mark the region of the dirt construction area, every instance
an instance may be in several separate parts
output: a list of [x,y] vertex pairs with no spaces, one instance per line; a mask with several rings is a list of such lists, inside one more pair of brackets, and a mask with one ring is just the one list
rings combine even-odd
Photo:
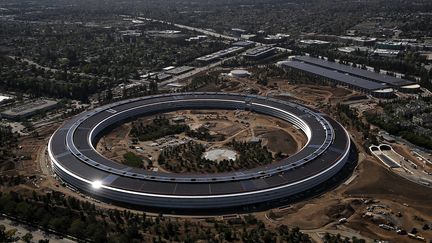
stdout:
[[[314,242],[322,242],[322,236],[326,233],[339,234],[343,237],[356,237],[371,242],[377,239],[392,242],[422,242],[406,235],[412,232],[429,242],[432,238],[432,231],[424,225],[432,226],[432,191],[426,187],[411,182],[393,173],[363,149],[363,141],[357,141],[360,135],[348,128],[359,151],[359,160],[354,172],[338,185],[319,194],[286,205],[260,212],[250,212],[270,227],[285,225],[292,227],[297,226],[304,232],[308,233]],[[197,112],[184,111],[165,114],[170,119],[182,117],[185,123],[193,130],[205,125],[211,134],[220,134],[224,136],[223,140],[210,143],[207,149],[215,149],[223,147],[230,139],[247,140],[257,137],[274,153],[281,151],[288,154],[293,154],[305,144],[304,135],[290,124],[263,116],[252,116],[246,112],[226,111],[203,111]],[[59,183],[53,176],[46,153],[46,145],[57,124],[36,129],[39,136],[32,137],[28,136],[20,139],[18,154],[20,159],[15,163],[15,174],[19,173],[29,179],[23,184],[3,189],[18,191],[30,195],[33,190],[39,193],[50,191],[58,191],[66,195],[94,203],[100,208],[111,208],[124,209],[117,206],[99,202],[89,197],[73,191]],[[124,153],[131,152],[157,162],[157,155],[164,147],[187,140],[186,136],[182,134],[154,141],[142,141],[137,144],[132,144],[130,136],[131,123],[117,127],[99,141],[98,148],[104,155],[121,162]],[[277,94],[285,92],[289,99],[326,111],[327,103],[343,101],[357,94],[343,88],[306,85],[294,85],[281,81],[274,81],[279,88]],[[246,80],[231,86],[232,92],[241,91],[246,87],[257,88],[259,94],[270,94],[275,88],[250,85]],[[213,216],[218,220],[224,221],[224,216]],[[397,148],[398,153],[407,154],[411,151],[401,151]],[[204,219],[189,219],[199,221]],[[411,155],[410,159],[416,159]],[[158,215],[153,213],[147,215]]]
[[[291,155],[299,151],[306,144],[307,139],[303,132],[286,122],[278,119],[249,112],[243,111],[207,110],[189,110],[185,111],[172,112],[164,114],[166,118],[170,119],[172,123],[179,123],[188,125],[191,130],[203,128],[208,129],[209,133],[223,138],[222,140],[212,141],[204,141],[189,137],[184,133],[162,137],[154,140],[132,142],[133,138],[130,133],[132,128],[131,123],[127,123],[116,128],[101,138],[97,146],[97,148],[103,155],[120,163],[124,160],[124,154],[131,152],[147,160],[152,160],[152,166],[147,168],[150,170],[164,170],[158,165],[157,161],[161,151],[170,146],[174,146],[191,141],[205,145],[207,151],[215,149],[221,149],[226,148],[228,144],[234,140],[246,142],[256,140],[262,143],[262,145],[267,147],[273,154],[280,153]],[[151,123],[155,116],[139,118],[139,121],[145,124]]]
[[[282,224],[290,226],[297,226],[312,237],[313,241],[320,242],[324,233],[339,234],[345,237],[355,237],[365,239],[370,243],[375,239],[387,240],[391,242],[411,242],[416,241],[405,234],[401,235],[396,233],[396,229],[401,229],[409,233],[416,229],[416,235],[423,237],[428,240],[432,239],[432,230],[423,230],[425,224],[431,225],[432,221],[432,194],[428,188],[411,182],[393,173],[358,146],[360,150],[359,162],[352,176],[335,188],[317,196],[267,211],[253,213],[271,227],[276,227]],[[125,141],[127,134],[127,123],[109,134],[114,144],[114,138]],[[270,128],[265,135],[269,138],[267,144],[273,143],[275,147],[281,145],[281,140]],[[250,131],[250,127],[255,127],[253,135],[264,137],[262,133],[264,129],[251,124],[251,126],[242,128]],[[184,112],[180,114],[185,117],[201,116],[208,117],[209,114],[195,113],[190,116],[190,112]],[[241,133],[242,129],[234,129],[230,126],[225,135]],[[72,195],[76,194],[60,186],[57,189]],[[284,127],[275,120],[271,127]],[[223,132],[222,127],[216,126],[213,131]],[[382,225],[392,226],[395,230],[384,229]],[[114,207],[101,203],[96,203],[102,207]],[[172,112],[172,116],[180,115]],[[288,123],[287,126],[295,129]]]
[[424,225],[432,223],[432,195],[429,189],[408,181],[394,174],[374,160],[366,159],[360,163],[353,176],[344,183],[332,191],[312,199],[279,208],[263,213],[257,213],[270,225],[277,226],[282,224],[291,225],[296,225],[309,234],[320,243],[319,239],[325,233],[340,234],[345,237],[352,237],[363,238],[370,242],[376,239],[387,240],[391,242],[410,242],[417,241],[405,235],[401,235],[392,230],[384,229],[378,225],[388,225],[395,228],[404,229],[409,234],[414,228],[418,231],[417,235],[432,240],[432,230],[423,230]]

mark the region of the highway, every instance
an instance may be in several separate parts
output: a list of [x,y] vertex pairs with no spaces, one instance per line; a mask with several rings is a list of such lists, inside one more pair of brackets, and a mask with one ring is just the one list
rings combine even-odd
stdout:
[[[200,28],[193,27],[174,23],[162,20],[152,19],[153,18],[138,17],[139,20],[142,20],[161,23],[174,26],[178,28],[193,31],[217,38],[221,38],[230,41],[237,41],[241,40],[241,38],[225,35],[215,32]],[[201,67],[195,69],[191,71],[181,75],[176,76],[165,81],[159,83],[158,86],[163,89],[168,84],[177,82],[188,78],[201,72],[203,72],[218,66],[222,64],[225,61],[235,58],[237,55],[236,56],[225,58],[217,62]],[[276,49],[282,52],[287,52],[291,54],[292,50],[286,48],[280,47],[276,47]],[[266,44],[254,41],[253,42],[258,46],[265,46]]]
[[[143,20],[162,23],[170,25],[172,25],[179,28],[193,31],[201,33],[206,35],[231,41],[239,41],[243,39],[241,38],[235,37],[221,34],[216,32],[210,31],[205,29],[188,26],[179,24],[177,24],[166,21],[154,19],[142,17],[138,17],[138,19]],[[285,48],[281,47],[276,47],[279,51],[283,52],[287,52],[291,53],[293,51],[290,49]],[[268,45],[263,43],[255,41],[251,41],[253,42],[258,46],[263,46]]]
[[209,64],[203,67],[199,67],[186,73],[176,76],[173,77],[165,81],[161,82],[158,83],[159,88],[163,89],[163,88],[169,84],[177,82],[191,77],[199,73],[207,71],[222,64],[225,61],[235,58],[235,56],[233,57],[228,57],[214,63]]
[[232,41],[237,41],[241,39],[239,38],[221,34],[211,31],[199,28],[178,24],[172,23],[167,21],[159,20],[148,18],[142,17],[138,17],[138,19],[143,20],[154,22],[157,22],[169,25],[172,25],[179,28],[197,32],[210,36],[218,38],[220,38]]
[[[158,84],[159,88],[163,89],[165,87],[169,84],[178,82],[178,81],[186,79],[191,77],[199,73],[207,71],[222,64],[223,62],[234,58],[235,57],[228,57],[214,63],[209,64],[203,67],[199,67],[193,70],[188,72],[171,78]],[[193,27],[179,24],[172,23],[167,21],[152,19],[150,18],[138,17],[138,19],[148,21],[157,22],[169,25],[172,25],[179,28],[193,31],[201,33],[213,37],[225,39],[231,41],[238,41],[239,38],[223,35],[218,33],[203,29]]]
[[[34,65],[36,68],[43,69],[43,70],[55,73],[59,72],[63,72],[63,70],[55,69],[57,68],[52,68],[40,65],[41,64],[37,63],[30,59],[22,57],[12,56],[7,56],[10,58],[16,61],[20,61],[29,65]],[[92,78],[97,78],[97,76],[80,72],[79,73],[75,72],[68,71],[68,73],[79,76],[83,77]],[[108,78],[110,77],[104,76],[100,76],[100,78]]]
[[[235,58],[235,57],[228,57],[214,63],[209,64],[203,67],[199,67],[191,71],[171,78],[158,84],[159,88],[163,89],[165,87],[169,84],[178,82],[178,81],[186,79],[191,77],[199,73],[207,71],[222,64],[225,61]],[[179,24],[172,23],[167,21],[152,19],[150,18],[138,17],[138,19],[148,21],[157,22],[169,25],[172,25],[179,28],[197,32],[210,36],[227,40],[232,41],[236,41],[241,40],[238,38],[221,34],[207,30]]]

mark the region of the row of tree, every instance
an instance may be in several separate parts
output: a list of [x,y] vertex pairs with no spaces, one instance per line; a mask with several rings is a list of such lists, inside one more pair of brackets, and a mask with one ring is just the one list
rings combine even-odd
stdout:
[[[193,221],[186,219],[178,219],[166,218],[161,214],[157,217],[148,217],[145,213],[139,214],[128,211],[97,209],[94,204],[78,200],[71,197],[66,197],[61,193],[55,192],[42,195],[35,193],[29,197],[13,192],[0,193],[0,212],[12,216],[18,220],[39,227],[47,232],[75,237],[80,241],[103,242],[165,242],[169,241],[180,242],[194,242],[198,241],[215,242],[233,241],[244,242],[273,242],[277,241],[298,242],[311,242],[308,235],[300,232],[298,228],[289,229],[286,225],[273,229],[267,228],[263,222],[250,215],[236,221],[221,221],[209,220],[205,222],[201,221]],[[0,237],[9,238],[3,235],[0,226]]]

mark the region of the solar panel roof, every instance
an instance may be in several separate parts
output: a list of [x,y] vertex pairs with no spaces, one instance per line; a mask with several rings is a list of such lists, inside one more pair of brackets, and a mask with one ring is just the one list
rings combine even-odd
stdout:
[[325,68],[310,64],[297,61],[285,61],[282,65],[300,70],[311,73],[343,83],[357,87],[363,89],[369,90],[371,91],[380,89],[389,88],[389,85],[379,83],[345,74]]
[[408,85],[416,83],[415,82],[390,76],[369,71],[358,68],[355,68],[350,66],[328,61],[322,59],[305,56],[297,56],[292,59],[299,61],[305,62],[309,64],[318,66],[329,69],[336,70],[340,72],[346,73],[350,75],[369,80],[388,84],[392,86],[403,86]]

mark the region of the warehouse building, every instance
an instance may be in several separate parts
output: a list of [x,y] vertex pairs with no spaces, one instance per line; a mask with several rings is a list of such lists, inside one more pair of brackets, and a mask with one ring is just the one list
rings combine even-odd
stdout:
[[167,71],[165,73],[172,75],[178,75],[183,74],[190,71],[194,70],[194,67],[186,66],[179,66],[181,67],[177,67]]
[[280,65],[284,67],[302,71],[310,74],[317,77],[324,78],[325,82],[331,83],[343,86],[353,90],[368,94],[378,98],[390,98],[394,97],[394,91],[390,85],[383,83],[379,83],[365,79],[361,78],[338,72],[334,70],[329,69],[307,63],[294,60],[290,60],[288,61],[280,62]]
[[343,36],[339,36],[338,39],[339,41],[344,43],[356,45],[361,46],[374,46],[376,42],[377,39],[375,38],[363,37]]
[[398,89],[403,86],[415,84],[416,82],[387,75],[385,75],[358,68],[355,68],[351,66],[341,64],[307,56],[296,56],[292,58],[293,60],[309,64],[315,66],[345,74],[363,79],[364,79],[378,83],[385,83],[393,88]]
[[162,73],[153,74],[155,75],[150,76],[150,80],[151,79],[158,81],[163,81],[168,79],[172,77],[172,75],[166,73],[160,72]]
[[249,48],[255,46],[256,44],[255,42],[247,40],[241,40],[243,41],[238,41],[233,43],[232,45],[234,46],[238,46],[246,48]]
[[384,42],[378,42],[376,43],[376,47],[379,49],[399,50],[403,50],[407,47],[409,43],[407,42],[399,42],[391,41],[388,41]]
[[300,40],[300,44],[303,46],[326,46],[330,45],[330,42],[326,41],[318,40],[313,40],[310,39],[306,40]]
[[220,59],[234,54],[239,52],[243,50],[244,48],[245,47],[235,46],[227,49],[221,50],[217,52],[213,53],[197,58],[196,60],[205,63],[209,63]]
[[12,108],[8,110],[1,112],[1,117],[6,119],[15,120],[19,120],[25,118],[27,118],[39,112],[41,112],[56,108],[58,104],[58,102],[51,100],[37,100],[35,101],[29,102]]
[[247,51],[243,54],[244,57],[253,60],[257,60],[261,59],[274,55],[276,51],[276,48],[268,46],[261,46],[254,48]]

